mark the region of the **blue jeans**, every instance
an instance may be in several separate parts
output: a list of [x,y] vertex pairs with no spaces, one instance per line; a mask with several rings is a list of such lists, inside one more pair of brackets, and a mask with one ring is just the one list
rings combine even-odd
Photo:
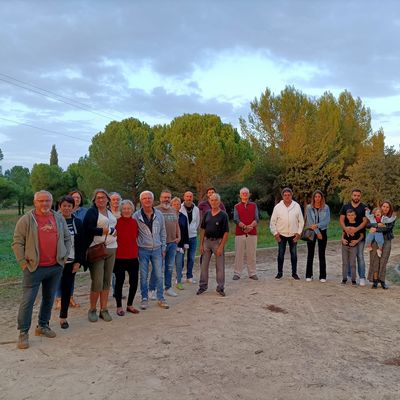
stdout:
[[[166,252],[165,256],[163,260],[164,276],[164,281],[165,289],[168,290],[172,285],[172,278],[173,270],[175,259],[177,244],[175,243],[168,243],[166,248]],[[149,286],[149,290],[155,290],[156,286],[156,279],[153,267],[151,274]]]
[[31,326],[33,306],[39,290],[40,284],[42,285],[42,297],[38,319],[38,325],[43,327],[48,325],[51,317],[51,311],[53,306],[56,290],[60,280],[63,268],[61,265],[56,264],[56,265],[48,267],[38,267],[34,272],[30,272],[27,268],[23,271],[23,279],[22,283],[23,287],[23,294],[18,313],[18,329],[22,332],[28,332]]
[[[361,279],[365,279],[365,264],[364,253],[365,241],[363,240],[357,244],[357,268],[360,280]],[[352,266],[348,265],[348,276],[351,276],[351,267]]]
[[187,271],[186,276],[187,274],[187,279],[193,278],[193,270],[196,252],[197,242],[197,237],[192,237],[194,238],[189,238],[189,248],[187,251]]
[[178,252],[177,250],[175,258],[176,270],[176,275],[177,283],[181,283],[182,279],[182,275],[184,263],[184,253],[182,252]]
[[154,272],[156,281],[157,295],[157,300],[164,300],[163,276],[163,272],[162,251],[161,247],[157,249],[152,249],[152,250],[139,247],[139,261],[140,283],[140,287],[142,300],[148,300],[148,293],[149,287],[148,283],[150,274],[149,273],[149,265],[151,261],[152,267],[152,273]]
[[288,242],[289,246],[290,254],[291,258],[292,274],[297,274],[297,242],[294,242],[294,236],[287,237],[280,235],[280,242],[278,242],[278,255],[277,259],[278,265],[278,273],[283,273],[284,256],[286,249],[286,245]]

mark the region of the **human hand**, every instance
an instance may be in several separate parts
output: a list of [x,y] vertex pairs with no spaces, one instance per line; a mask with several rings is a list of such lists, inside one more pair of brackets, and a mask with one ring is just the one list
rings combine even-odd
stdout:
[[274,235],[275,240],[279,243],[280,242],[281,242],[280,234],[278,233]]
[[80,263],[75,263],[73,264],[72,273],[76,273],[79,269],[80,267]]

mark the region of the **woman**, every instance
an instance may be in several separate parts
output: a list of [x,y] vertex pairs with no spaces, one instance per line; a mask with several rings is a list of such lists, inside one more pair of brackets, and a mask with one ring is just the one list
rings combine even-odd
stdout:
[[77,190],[73,190],[69,194],[74,200],[74,207],[73,212],[74,216],[82,221],[83,221],[87,211],[87,208],[83,207],[84,200],[81,192]]
[[181,239],[177,246],[177,250],[175,258],[176,270],[176,289],[183,290],[184,288],[182,284],[182,275],[184,260],[184,250],[189,248],[188,218],[184,214],[180,212],[181,205],[181,201],[178,197],[174,197],[171,201],[171,206],[175,209],[178,214],[178,221],[181,235]]
[[129,278],[129,289],[126,312],[137,314],[140,311],[133,307],[133,301],[137,290],[139,269],[137,237],[138,235],[138,225],[136,220],[132,218],[135,209],[133,203],[129,200],[123,200],[121,204],[121,215],[117,222],[116,228],[118,232],[117,240],[118,248],[117,246],[116,258],[114,268],[114,273],[116,278],[115,285],[115,297],[117,305],[117,315],[121,316],[126,315],[122,308],[122,289],[125,279],[125,272],[128,272]]
[[107,251],[107,255],[99,260],[89,264],[89,267],[91,279],[90,308],[88,312],[88,318],[90,322],[97,322],[98,318],[96,309],[98,300],[100,299],[100,312],[99,317],[107,322],[112,320],[107,308],[109,291],[117,246],[116,233],[115,228],[117,221],[109,208],[110,198],[107,192],[103,189],[96,189],[93,196],[92,202],[92,206],[87,212],[84,219],[84,227],[87,247],[91,247],[101,243],[105,243]]
[[316,243],[318,243],[319,269],[319,280],[322,282],[326,282],[326,261],[325,254],[327,243],[327,228],[330,221],[330,211],[329,207],[325,202],[325,198],[323,194],[320,190],[316,190],[312,195],[311,204],[308,204],[306,208],[306,226],[312,229],[315,233],[313,241],[307,242],[307,251],[306,281],[311,282],[313,278],[313,262]]
[[[391,241],[394,237],[393,230],[395,222],[385,224],[371,223],[367,224],[367,228],[371,228],[371,233],[378,232],[382,232],[384,237],[384,244],[381,257],[380,258],[377,252],[378,248],[376,241],[372,243],[372,250],[370,253],[370,262],[368,274],[368,280],[373,283],[372,288],[374,289],[378,288],[378,283],[380,283],[383,289],[389,289],[385,282],[386,268],[391,251]],[[381,204],[382,216],[393,217],[393,206],[391,202],[386,200]]]
[[72,238],[72,247],[64,267],[60,283],[61,291],[61,296],[60,325],[62,329],[67,329],[69,326],[67,319],[71,296],[71,290],[73,287],[76,273],[85,260],[85,241],[82,221],[77,218],[73,215],[73,209],[75,204],[74,199],[70,196],[62,196],[58,203],[59,211],[65,219]]

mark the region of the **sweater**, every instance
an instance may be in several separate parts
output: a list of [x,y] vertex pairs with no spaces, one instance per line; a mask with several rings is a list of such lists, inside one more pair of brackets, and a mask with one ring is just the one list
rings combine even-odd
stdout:
[[294,236],[296,234],[301,235],[302,230],[304,225],[304,221],[300,206],[296,201],[292,201],[288,208],[284,203],[282,199],[274,208],[271,218],[270,223],[270,231],[274,236],[278,233],[283,236],[288,237]]
[[138,257],[138,246],[137,242],[138,232],[138,224],[135,219],[131,218],[120,217],[117,222],[116,228],[117,230],[117,243],[118,245],[116,254],[116,258],[121,259],[132,259]]

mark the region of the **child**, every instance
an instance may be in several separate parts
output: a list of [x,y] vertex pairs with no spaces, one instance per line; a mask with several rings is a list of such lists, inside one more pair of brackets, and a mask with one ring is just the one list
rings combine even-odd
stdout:
[[[384,241],[383,232],[376,232],[374,228],[371,228],[369,232],[366,237],[366,247],[368,251],[372,251],[372,242],[375,240],[378,246],[377,253],[378,257],[382,256]],[[370,223],[385,224],[390,223],[395,221],[396,216],[389,217],[383,216],[380,207],[373,208],[372,214],[367,208],[365,215],[368,219]]]
[[[356,266],[357,246],[360,241],[364,238],[364,234],[359,231],[355,232],[353,235],[347,234],[344,229],[342,236],[342,284],[346,284],[347,280],[347,275],[348,265],[350,265],[351,271],[352,285],[356,286]],[[356,212],[352,209],[348,209],[346,212],[346,227],[357,227],[358,225],[356,221]]]

